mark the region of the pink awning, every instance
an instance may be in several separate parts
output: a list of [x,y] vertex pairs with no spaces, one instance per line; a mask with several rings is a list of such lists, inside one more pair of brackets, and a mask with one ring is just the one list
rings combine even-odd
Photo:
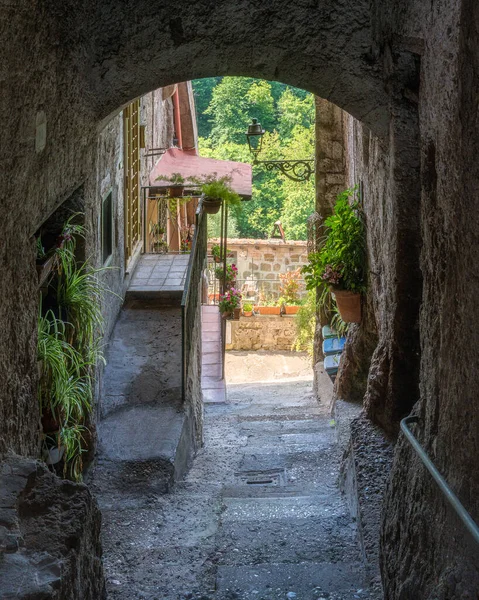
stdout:
[[252,168],[250,164],[209,158],[198,156],[195,150],[182,150],[175,148],[169,148],[161,158],[150,173],[150,186],[163,186],[167,184],[161,181],[157,181],[158,176],[170,176],[174,173],[180,173],[186,180],[189,176],[202,177],[200,176],[216,173],[219,178],[225,175],[231,175],[232,179],[231,188],[242,197],[251,198],[252,192]]

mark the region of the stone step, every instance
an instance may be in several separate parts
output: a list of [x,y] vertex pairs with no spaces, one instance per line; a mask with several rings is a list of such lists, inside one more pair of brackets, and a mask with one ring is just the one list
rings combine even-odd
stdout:
[[128,308],[147,307],[152,308],[160,308],[168,306],[180,307],[183,294],[183,286],[176,286],[177,289],[162,290],[140,286],[135,286],[128,289],[125,296],[125,306]]
[[364,589],[365,585],[362,564],[358,562],[343,563],[315,562],[296,564],[285,563],[230,566],[219,566],[217,574],[217,600],[222,600],[227,598],[250,599],[257,597],[266,600],[321,600],[329,597],[334,592],[334,600],[351,600],[355,598],[364,599],[368,597]]

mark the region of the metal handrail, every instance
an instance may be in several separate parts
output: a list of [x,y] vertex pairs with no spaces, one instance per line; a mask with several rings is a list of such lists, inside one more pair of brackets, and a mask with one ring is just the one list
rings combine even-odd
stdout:
[[415,423],[419,422],[419,417],[411,415],[401,420],[400,424],[401,428],[407,439],[417,453],[428,470],[445,496],[447,500],[472,536],[475,541],[479,544],[479,527],[471,517],[458,498],[451,489],[431,460],[424,449],[417,440],[408,426],[411,423]]
[[183,404],[186,400],[187,374],[187,355],[188,349],[186,342],[186,314],[189,302],[191,289],[191,281],[198,250],[198,239],[200,232],[200,227],[202,220],[206,218],[203,212],[203,201],[204,195],[202,195],[197,207],[195,217],[195,230],[191,246],[190,256],[186,273],[184,289],[182,296],[181,305],[182,344],[182,398]]

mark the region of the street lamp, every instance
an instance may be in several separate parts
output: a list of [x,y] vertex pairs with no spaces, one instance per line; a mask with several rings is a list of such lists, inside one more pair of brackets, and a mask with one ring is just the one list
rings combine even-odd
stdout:
[[251,123],[248,127],[246,134],[250,151],[254,157],[253,164],[260,164],[264,165],[267,171],[278,170],[291,180],[298,182],[308,181],[314,172],[314,159],[283,160],[263,161],[258,161],[258,156],[262,148],[262,142],[265,131],[261,126],[257,119],[253,118]]

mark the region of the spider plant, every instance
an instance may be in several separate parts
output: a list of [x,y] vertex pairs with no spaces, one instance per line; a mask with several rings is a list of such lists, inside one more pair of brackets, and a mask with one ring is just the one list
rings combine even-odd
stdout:
[[333,309],[332,308],[333,314],[331,321],[331,327],[337,332],[338,338],[346,335],[349,327],[349,323],[342,320],[340,312],[335,302]]
[[103,331],[103,319],[101,309],[101,305],[104,289],[97,276],[99,270],[89,269],[87,262],[78,267],[69,256],[61,254],[61,274],[58,278],[56,293],[58,305],[69,321],[69,336],[71,340],[75,340],[75,346],[86,348],[91,355],[95,345],[95,340]]
[[[99,359],[103,359],[101,348],[103,329],[103,320],[101,309],[103,293],[108,290],[99,282],[98,273],[106,269],[92,269],[87,261],[81,264],[76,261],[76,244],[78,236],[84,236],[84,226],[73,224],[72,219],[79,215],[73,215],[66,223],[57,241],[56,253],[58,257],[55,279],[50,283],[49,292],[58,307],[43,314],[41,306],[38,322],[38,358],[41,363],[39,396],[43,412],[44,427],[49,440],[64,448],[64,476],[76,480],[81,478],[82,463],[81,456],[85,447],[83,433],[92,405],[95,369]],[[50,412],[54,421],[48,423]]]
[[85,441],[83,434],[88,429],[82,425],[74,425],[62,428],[59,435],[59,441],[65,449],[63,472],[64,476],[77,481],[81,481],[83,464],[82,461],[82,454],[86,451],[85,447]]

